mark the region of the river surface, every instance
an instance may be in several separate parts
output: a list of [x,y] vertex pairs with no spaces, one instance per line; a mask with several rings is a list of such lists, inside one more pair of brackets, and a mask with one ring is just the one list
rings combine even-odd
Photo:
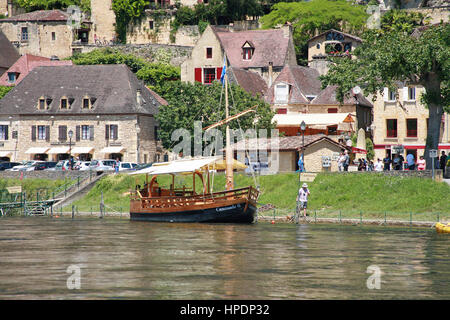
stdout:
[[0,299],[260,299],[450,299],[450,234],[438,234],[432,229],[401,228],[397,227],[308,224],[303,225],[258,223],[253,225],[177,224],[134,222],[124,218],[91,218],[1,217],[0,222]]

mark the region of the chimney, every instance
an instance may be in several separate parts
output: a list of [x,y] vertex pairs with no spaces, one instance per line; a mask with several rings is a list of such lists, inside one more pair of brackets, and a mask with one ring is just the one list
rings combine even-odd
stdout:
[[269,81],[268,86],[271,87],[273,79],[273,62],[271,61],[270,60],[268,69],[269,77]]
[[139,87],[136,91],[136,98],[137,106],[140,107],[141,107],[142,103],[142,99],[141,90]]
[[229,23],[228,28],[229,32],[234,32],[234,24],[233,23]]
[[283,34],[284,38],[289,38],[292,31],[292,24],[288,21],[282,26]]

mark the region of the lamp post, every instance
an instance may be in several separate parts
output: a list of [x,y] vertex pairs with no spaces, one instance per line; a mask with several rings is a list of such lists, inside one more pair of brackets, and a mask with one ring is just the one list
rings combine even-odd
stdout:
[[139,125],[137,123],[136,125],[137,140],[136,144],[137,143],[136,147],[137,149],[136,148],[137,163],[140,163],[140,144],[139,137],[141,129]]
[[71,151],[71,142],[73,135],[73,131],[71,130],[70,129],[68,133],[69,139],[69,169],[72,170],[72,166]]
[[300,125],[300,128],[302,132],[302,152],[299,159],[299,185],[300,183],[301,177],[301,173],[305,166],[304,165],[304,132],[306,128],[306,124],[303,120]]

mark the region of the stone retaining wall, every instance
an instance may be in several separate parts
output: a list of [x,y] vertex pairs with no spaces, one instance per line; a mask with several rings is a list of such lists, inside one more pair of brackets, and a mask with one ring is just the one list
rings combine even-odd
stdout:
[[[332,172],[321,172],[319,173],[336,174],[382,174],[390,176],[411,177],[428,178],[432,179],[432,170],[392,170],[388,171],[366,171]],[[443,181],[443,173],[441,169],[435,169],[434,172],[436,181]]]
[[[75,171],[77,170],[69,171],[47,171],[43,170],[41,171],[23,171],[23,177],[25,179],[39,179],[62,180],[66,178],[69,179],[75,179],[79,177],[82,179],[87,177],[91,174],[96,177],[96,172],[84,171]],[[20,179],[21,174],[22,172],[16,171],[0,171],[0,179]]]

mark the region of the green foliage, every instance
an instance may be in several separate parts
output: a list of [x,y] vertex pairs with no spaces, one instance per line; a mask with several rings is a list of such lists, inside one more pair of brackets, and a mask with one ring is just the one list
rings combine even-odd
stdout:
[[373,160],[375,156],[374,147],[373,141],[369,138],[366,138],[366,145],[367,155],[367,159],[372,160]]
[[13,87],[11,86],[0,86],[0,99],[2,99]]
[[425,25],[427,23],[428,19],[427,15],[425,15],[419,12],[410,12],[402,10],[390,10],[381,16],[381,27],[380,25],[382,31],[391,32],[389,31],[404,32],[411,33],[414,28]]
[[[215,83],[211,85],[184,83],[177,81],[171,82],[166,82],[158,92],[162,97],[168,101],[169,105],[160,107],[157,117],[160,125],[160,135],[164,147],[170,150],[179,142],[171,141],[172,132],[177,129],[183,128],[189,130],[193,136],[193,127],[194,121],[201,121],[204,128],[225,118],[224,95],[221,83]],[[274,114],[271,110],[269,105],[260,99],[249,94],[240,87],[235,85],[231,85],[230,94],[230,114],[232,115],[257,105],[256,113],[252,112],[243,116],[236,120],[230,122],[230,129],[239,129],[239,125],[244,131],[250,128],[258,129],[263,128],[269,129],[274,127],[271,121]],[[224,131],[226,126],[222,126],[218,128],[223,131],[223,137],[225,137]],[[255,125],[253,124],[255,119],[257,120]]]
[[318,32],[324,32],[330,29],[344,30],[358,35],[364,28],[368,15],[365,11],[365,6],[354,5],[350,2],[345,0],[314,0],[306,2],[277,3],[273,6],[271,12],[260,19],[264,28],[272,28],[278,25],[288,22],[292,23],[293,31],[294,44],[296,48],[297,57],[300,64],[304,63],[306,57],[307,59],[307,41]]
[[81,54],[77,54],[70,58],[74,64],[81,65],[112,64],[124,64],[128,66],[132,72],[136,74],[136,76],[157,91],[164,82],[174,80],[180,79],[180,69],[166,63],[150,63],[131,54],[124,54],[114,49],[104,48],[91,51],[92,52]]
[[116,16],[116,33],[118,34],[118,38],[122,43],[126,43],[126,37],[127,25],[131,22],[135,21],[142,17],[145,12],[145,8],[150,2],[143,0],[112,0],[112,8]]
[[80,7],[81,11],[85,12],[90,11],[90,0],[15,0],[18,6],[25,9],[28,12],[39,10],[41,10],[64,9],[72,5],[76,5],[76,6]]

